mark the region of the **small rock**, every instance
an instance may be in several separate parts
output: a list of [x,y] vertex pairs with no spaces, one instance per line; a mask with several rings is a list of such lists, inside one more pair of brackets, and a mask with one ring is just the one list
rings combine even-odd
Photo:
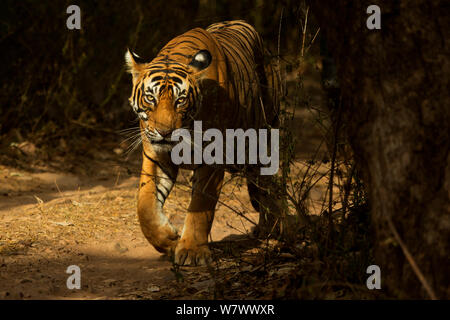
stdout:
[[160,291],[160,287],[155,285],[150,285],[147,290],[150,292],[158,292]]
[[214,285],[214,281],[211,279],[206,279],[208,280],[200,281],[199,281],[191,285],[193,287],[197,289],[198,290],[211,287]]
[[78,202],[74,200],[71,200],[71,204],[75,206],[82,207],[82,203]]
[[108,279],[101,281],[105,283],[105,285],[110,286],[114,285],[117,281],[116,279]]

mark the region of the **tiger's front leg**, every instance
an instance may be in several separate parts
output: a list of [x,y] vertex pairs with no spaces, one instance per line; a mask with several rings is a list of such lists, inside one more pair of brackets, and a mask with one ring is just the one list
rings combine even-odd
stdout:
[[170,166],[164,165],[164,167],[158,162],[154,160],[144,151],[142,169],[139,186],[138,201],[138,215],[141,228],[146,238],[160,253],[173,254],[179,237],[176,230],[165,215],[163,211],[163,205],[175,182],[178,170],[175,166]]
[[224,170],[205,166],[195,170],[193,178],[193,183],[192,196],[186,217],[181,237],[175,250],[175,263],[181,265],[198,265],[207,264],[211,258],[211,253],[208,246],[208,236],[210,232],[214,216],[215,207],[218,200],[224,176]]

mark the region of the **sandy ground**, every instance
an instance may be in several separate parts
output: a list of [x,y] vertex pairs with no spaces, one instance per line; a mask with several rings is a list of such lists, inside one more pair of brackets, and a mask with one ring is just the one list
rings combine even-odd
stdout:
[[[167,299],[180,298],[188,299],[214,298],[216,284],[211,276],[211,271],[204,267],[183,267],[176,271],[170,260],[156,251],[142,235],[137,218],[136,210],[138,177],[128,175],[121,167],[111,168],[112,173],[91,177],[47,172],[33,173],[0,165],[0,299],[114,299],[127,298]],[[239,258],[257,248],[259,243],[249,235],[253,222],[257,223],[258,215],[250,204],[244,181],[226,174],[226,182],[218,205],[210,239],[213,244],[213,252],[216,266],[225,267],[236,262],[223,260],[223,253],[230,246],[239,251]],[[171,193],[165,205],[165,211],[174,225],[181,229],[186,209],[189,203],[189,188],[185,186],[190,176],[189,171],[181,171],[179,182]],[[82,288],[78,290],[69,290],[66,285],[67,277],[66,269],[72,265],[80,266]],[[326,185],[320,183],[315,192],[320,195]],[[251,244],[240,248],[239,242]],[[185,281],[177,281],[181,273]]]
[[[141,233],[136,214],[137,177],[121,178],[120,171],[110,179],[104,177],[82,178],[66,174],[48,173],[31,173],[0,166],[0,197],[0,298],[50,299],[59,298],[127,298],[140,297],[152,298],[173,297],[183,292],[172,292],[172,284],[177,278],[171,262],[151,247]],[[226,207],[219,203],[210,241],[219,241],[232,234],[246,234],[253,225],[227,208],[231,207],[242,212],[252,207],[242,194],[245,190],[237,190],[237,184],[226,186],[225,194],[235,194],[237,199],[220,199],[226,202]],[[165,209],[173,223],[180,229],[189,200],[187,187],[177,186],[172,192],[165,205]],[[199,275],[195,288],[188,291],[184,298],[196,298],[194,294],[205,290],[212,284],[205,268],[184,267],[185,272],[204,272],[204,276]],[[82,290],[69,290],[66,286],[66,269],[71,265],[79,265],[82,275]],[[257,215],[253,212],[247,212],[247,217],[257,222]],[[185,171],[179,179],[189,179],[189,174]]]

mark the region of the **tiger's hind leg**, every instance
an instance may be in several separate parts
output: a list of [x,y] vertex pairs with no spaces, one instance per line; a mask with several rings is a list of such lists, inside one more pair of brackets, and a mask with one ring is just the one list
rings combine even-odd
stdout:
[[218,200],[223,181],[224,173],[223,169],[204,166],[195,170],[193,178],[193,183],[192,196],[186,217],[181,237],[177,245],[175,252],[175,263],[181,265],[198,265],[207,264],[211,258],[211,253],[208,246],[208,236],[210,232],[214,216],[215,207]]
[[255,210],[259,212],[259,221],[253,231],[256,236],[260,238],[264,238],[270,236],[278,236],[281,232],[281,221],[283,221],[285,207],[283,206],[282,195],[280,188],[276,183],[273,176],[259,175],[255,174],[247,177],[247,186],[251,203]]

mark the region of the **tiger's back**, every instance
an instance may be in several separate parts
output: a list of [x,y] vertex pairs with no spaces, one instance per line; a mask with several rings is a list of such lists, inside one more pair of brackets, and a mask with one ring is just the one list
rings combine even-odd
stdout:
[[[171,61],[187,66],[197,52],[204,50],[211,52],[212,58],[211,65],[204,74],[197,75],[196,83],[204,100],[200,108],[207,108],[199,111],[195,120],[204,120],[206,127],[241,128],[260,128],[268,126],[277,126],[279,107],[279,101],[280,83],[278,74],[273,70],[271,62],[267,57],[262,39],[252,26],[240,20],[215,23],[205,29],[195,28],[171,40],[159,53],[152,63],[166,63]],[[226,91],[222,93],[216,93],[208,100],[208,96],[214,88],[219,86]],[[216,116],[217,121],[211,121],[212,114]]]
[[212,34],[223,49],[225,54],[225,63],[228,68],[229,78],[234,80],[234,91],[237,95],[238,103],[246,109],[246,123],[242,125],[247,128],[252,127],[258,128],[268,125],[273,126],[277,126],[277,118],[279,111],[279,101],[280,83],[278,74],[272,68],[271,61],[267,58],[262,39],[252,26],[241,20],[217,23],[209,26],[206,30]]

